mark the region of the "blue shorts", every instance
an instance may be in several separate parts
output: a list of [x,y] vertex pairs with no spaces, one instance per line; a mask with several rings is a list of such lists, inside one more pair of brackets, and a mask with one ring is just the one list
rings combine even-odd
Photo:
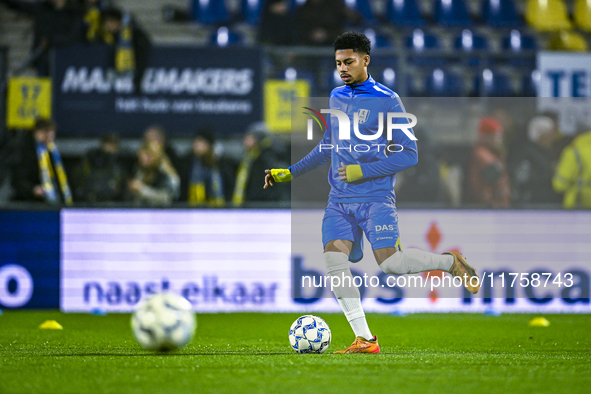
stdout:
[[350,262],[359,262],[363,257],[363,232],[374,249],[393,247],[400,248],[398,218],[395,205],[391,203],[374,202],[358,203],[343,203],[329,202],[325,211],[322,226],[323,246],[334,240],[348,240],[353,242],[353,247],[349,257]]

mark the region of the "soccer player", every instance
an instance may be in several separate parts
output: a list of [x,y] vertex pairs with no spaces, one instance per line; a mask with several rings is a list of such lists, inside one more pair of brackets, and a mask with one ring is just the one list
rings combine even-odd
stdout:
[[[330,160],[329,181],[331,188],[322,226],[325,263],[328,275],[340,277],[341,286],[334,286],[333,291],[356,336],[352,345],[335,353],[380,353],[380,348],[376,336],[371,333],[361,305],[359,289],[353,285],[349,263],[362,259],[363,231],[371,244],[377,263],[384,272],[397,275],[436,270],[442,270],[462,278],[464,286],[472,293],[477,293],[479,289],[478,277],[474,269],[468,265],[460,253],[449,251],[440,255],[415,249],[402,249],[400,243],[394,189],[396,173],[416,164],[418,160],[417,143],[400,129],[393,129],[391,142],[387,140],[385,131],[377,140],[368,141],[352,133],[349,140],[339,140],[337,116],[331,113],[330,122],[323,138],[315,148],[301,160],[287,169],[276,169],[266,170],[264,189],[278,182],[285,182],[325,163]],[[396,93],[373,79],[367,70],[370,60],[371,42],[365,35],[357,32],[347,32],[338,37],[334,43],[336,66],[344,85],[336,88],[331,92],[328,109],[338,109],[345,112],[353,126],[354,119],[360,119],[358,129],[362,135],[377,134],[379,113],[405,112],[402,102]],[[370,151],[366,148],[361,145],[371,146]],[[471,281],[475,277],[476,287]]]

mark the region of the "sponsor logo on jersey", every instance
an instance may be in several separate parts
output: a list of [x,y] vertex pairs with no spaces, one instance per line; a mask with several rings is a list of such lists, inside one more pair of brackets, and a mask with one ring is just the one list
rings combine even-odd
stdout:
[[384,225],[377,225],[375,226],[375,230],[376,232],[389,231],[394,231],[394,225],[390,224],[391,225],[386,225],[386,224]]

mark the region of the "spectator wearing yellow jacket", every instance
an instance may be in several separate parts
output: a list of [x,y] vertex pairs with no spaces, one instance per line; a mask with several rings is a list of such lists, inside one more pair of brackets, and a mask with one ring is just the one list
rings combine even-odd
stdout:
[[578,136],[562,151],[559,163],[555,171],[553,179],[553,187],[556,192],[564,194],[563,201],[563,206],[568,209],[577,208],[591,208],[591,130]]

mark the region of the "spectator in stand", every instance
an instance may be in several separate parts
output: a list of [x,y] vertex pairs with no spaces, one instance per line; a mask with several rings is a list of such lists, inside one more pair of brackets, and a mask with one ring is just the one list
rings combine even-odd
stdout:
[[350,11],[346,5],[344,0],[308,0],[302,5],[296,8],[295,24],[297,31],[296,37],[298,41],[294,43],[297,45],[320,46],[330,46],[336,37],[344,31],[345,24],[350,20],[356,19],[356,15]]
[[552,178],[556,164],[553,159],[553,153],[552,149],[558,135],[557,126],[553,120],[546,116],[536,116],[530,120],[527,131],[528,139],[517,152],[517,156],[513,170],[513,201],[521,203],[556,203],[560,202],[560,196],[553,191],[552,184]]
[[161,126],[157,125],[151,125],[145,130],[144,135],[144,144],[148,145],[154,143],[155,143],[161,146],[166,156],[175,169],[180,167],[180,161],[178,156],[174,148],[170,144],[167,140],[166,135],[165,129]]
[[217,207],[223,206],[225,202],[222,177],[213,148],[215,143],[215,139],[213,131],[209,129],[203,129],[194,139],[192,145],[192,151],[183,159],[183,163],[181,177],[181,201],[185,201],[193,206],[206,204]]
[[124,13],[120,10],[113,7],[102,9],[101,16],[101,30],[98,36],[98,41],[103,42],[109,45],[113,48],[113,62],[115,71],[120,74],[133,74],[134,88],[139,92],[142,77],[147,65],[151,44],[150,40],[146,33],[133,21],[129,13]]
[[591,209],[591,130],[578,136],[562,151],[558,165],[553,178],[553,187],[556,192],[563,194],[563,206],[568,209],[577,208]]
[[110,134],[101,138],[101,142],[100,147],[89,151],[84,157],[81,165],[76,174],[77,178],[76,186],[74,189],[76,199],[81,201],[94,202],[122,201],[125,188],[125,183],[127,176],[124,166],[119,155],[119,136],[116,134]]
[[58,149],[55,143],[56,126],[53,121],[46,119],[37,119],[32,132],[25,132],[17,150],[17,154],[12,172],[12,184],[15,200],[24,201],[41,201],[53,204],[58,204],[72,205],[73,200],[67,178]]
[[473,149],[469,175],[469,182],[471,198],[471,202],[479,204],[483,204],[489,207],[497,208],[508,207],[510,202],[510,183],[506,168],[505,155],[503,147],[503,129],[502,125],[497,119],[486,117],[481,119],[479,127],[478,139]]
[[443,190],[439,164],[437,154],[437,150],[430,134],[420,127],[415,127],[413,130],[417,138],[421,143],[421,158],[415,166],[412,166],[397,174],[395,187],[396,197],[401,201],[424,202],[438,202],[443,200]]
[[257,122],[250,126],[243,139],[243,144],[244,152],[241,160],[239,164],[234,166],[235,182],[233,189],[232,202],[234,206],[241,206],[246,202],[278,201],[282,199],[281,190],[286,188],[271,188],[279,191],[272,193],[266,193],[270,190],[264,190],[260,180],[260,175],[265,173],[265,169],[277,167],[277,161],[274,153],[271,148],[271,139],[267,129],[263,122]]
[[50,55],[51,49],[61,46],[83,41],[82,30],[82,16],[77,6],[67,0],[50,0],[38,2],[33,2],[18,0],[0,0],[0,2],[15,10],[31,16],[34,20],[34,33],[33,46],[31,56],[32,64],[36,67],[38,76],[50,76]]
[[111,6],[111,0],[78,0],[83,13],[83,24],[84,36],[88,42],[93,42],[99,39],[101,28],[101,11]]
[[180,185],[179,178],[175,170],[167,159],[161,146],[156,143],[144,144],[138,151],[138,162],[137,169],[133,178],[128,184],[129,199],[133,200],[136,204],[144,206],[169,206],[178,197]]
[[259,30],[259,42],[264,44],[279,45],[288,45],[292,44],[293,38],[293,17],[290,10],[291,6],[289,0],[269,0],[264,2],[261,12],[261,20]]

